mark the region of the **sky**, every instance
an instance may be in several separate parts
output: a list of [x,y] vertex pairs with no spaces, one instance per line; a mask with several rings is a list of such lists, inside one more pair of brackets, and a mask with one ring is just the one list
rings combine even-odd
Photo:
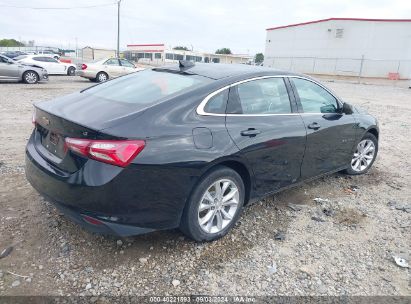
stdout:
[[[128,44],[140,44],[163,43],[168,47],[182,45],[194,50],[212,52],[219,48],[228,47],[236,54],[253,54],[264,51],[266,28],[333,17],[377,18],[390,19],[411,19],[411,0],[347,0],[343,1],[303,0],[247,0],[152,0],[121,0],[121,18],[120,49],[124,50]],[[117,0],[0,0],[0,38],[12,38],[26,41],[35,39],[36,45],[66,48],[75,48],[77,39],[78,47],[90,46],[115,49],[117,41]],[[98,6],[87,8],[83,6]]]

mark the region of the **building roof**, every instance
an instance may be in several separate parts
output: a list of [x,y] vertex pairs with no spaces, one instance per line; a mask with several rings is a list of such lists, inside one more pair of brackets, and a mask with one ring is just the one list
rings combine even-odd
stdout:
[[311,21],[300,23],[286,25],[268,28],[266,29],[267,31],[285,28],[299,26],[317,23],[323,22],[334,21],[356,21],[387,22],[411,22],[411,19],[376,19],[356,18],[326,18],[328,19],[323,19]]

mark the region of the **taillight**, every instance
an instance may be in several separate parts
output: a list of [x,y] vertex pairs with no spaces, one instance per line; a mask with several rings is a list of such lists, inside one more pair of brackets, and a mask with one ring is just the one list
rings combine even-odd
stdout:
[[87,65],[83,63],[81,66],[82,71],[83,70],[87,69]]
[[35,126],[36,120],[36,108],[33,109],[32,118],[32,122]]
[[95,140],[71,138],[66,138],[65,141],[67,148],[74,152],[92,159],[122,167],[126,167],[145,147],[145,141],[141,140]]

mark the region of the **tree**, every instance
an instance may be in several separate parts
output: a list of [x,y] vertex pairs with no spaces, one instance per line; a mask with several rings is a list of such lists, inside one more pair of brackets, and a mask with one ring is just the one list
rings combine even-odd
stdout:
[[14,39],[1,39],[0,42],[0,46],[3,47],[14,47],[25,46],[25,44],[21,42]]
[[264,60],[264,55],[261,53],[257,53],[254,58],[255,63],[258,64],[262,63]]
[[179,50],[188,51],[189,49],[187,47],[183,46],[177,46],[172,48],[174,49],[172,50]]
[[222,49],[217,49],[215,53],[216,54],[232,54],[231,50],[229,49],[231,48],[220,48]]

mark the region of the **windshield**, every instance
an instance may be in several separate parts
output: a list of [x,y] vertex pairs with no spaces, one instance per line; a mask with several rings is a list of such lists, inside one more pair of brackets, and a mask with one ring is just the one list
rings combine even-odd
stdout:
[[183,92],[205,84],[211,81],[210,79],[196,75],[186,75],[161,71],[147,70],[135,73],[109,81],[86,90],[84,92],[110,101],[140,105],[150,105],[163,98],[174,94]]

